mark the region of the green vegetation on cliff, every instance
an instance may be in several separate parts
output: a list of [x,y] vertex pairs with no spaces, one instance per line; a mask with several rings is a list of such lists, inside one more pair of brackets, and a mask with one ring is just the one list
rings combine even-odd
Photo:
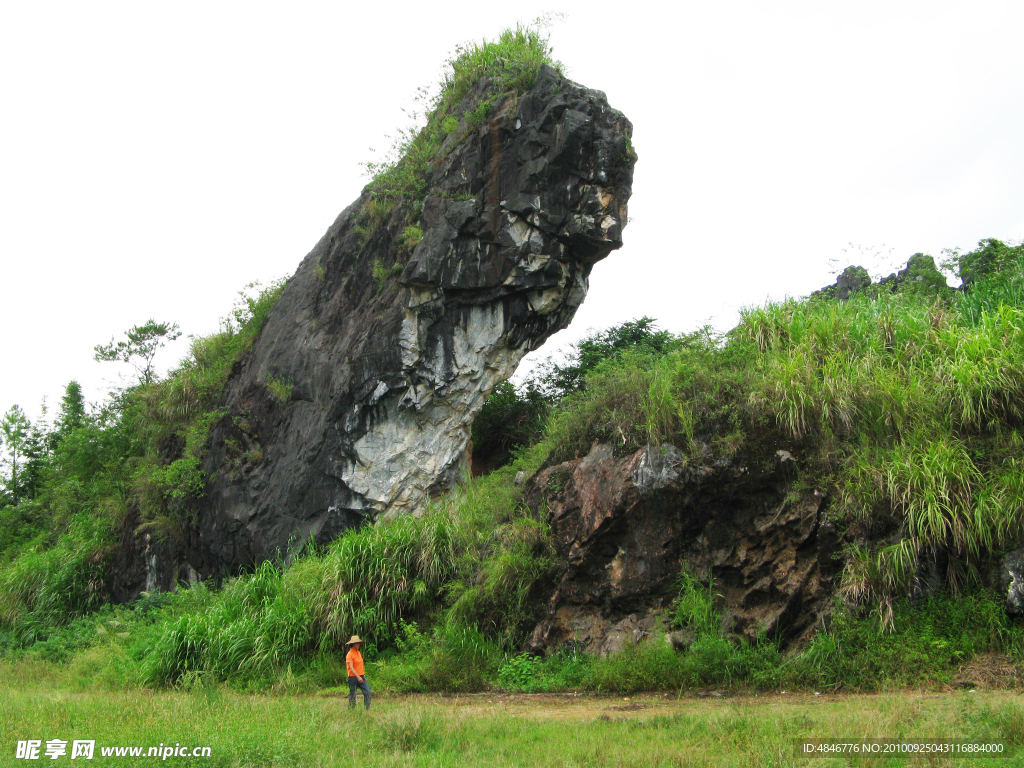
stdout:
[[[22,427],[26,436],[15,453],[24,455],[23,470],[5,478],[0,511],[0,643],[26,644],[46,637],[58,627],[107,603],[118,595],[115,568],[121,538],[145,531],[157,538],[179,536],[189,515],[189,499],[202,491],[204,479],[200,467],[208,429],[219,416],[217,401],[231,369],[254,341],[283,284],[278,282],[266,289],[245,293],[217,334],[192,340],[189,356],[162,381],[157,380],[151,363],[162,336],[172,331],[171,325],[150,323],[131,329],[125,341],[97,348],[97,359],[140,360],[138,383],[113,393],[108,403],[87,414],[78,383],[69,384],[53,429],[44,423]],[[4,445],[10,455],[12,444],[9,439]]]
[[978,582],[979,570],[997,553],[1020,546],[1024,529],[1024,468],[1021,457],[1024,392],[1024,303],[1020,292],[1024,250],[985,240],[977,251],[955,257],[954,264],[977,275],[966,292],[955,292],[932,281],[909,282],[904,290],[866,290],[843,302],[829,299],[789,300],[745,311],[740,325],[722,337],[704,331],[680,338],[680,347],[660,356],[634,355],[598,369],[587,380],[586,392],[561,404],[549,427],[554,462],[586,452],[594,440],[612,443],[625,452],[661,442],[675,443],[692,462],[781,444],[798,457],[799,476],[830,494],[830,516],[852,533],[841,590],[849,602],[873,604],[889,622],[894,599],[911,591],[923,561],[941,563],[946,583],[953,589]]

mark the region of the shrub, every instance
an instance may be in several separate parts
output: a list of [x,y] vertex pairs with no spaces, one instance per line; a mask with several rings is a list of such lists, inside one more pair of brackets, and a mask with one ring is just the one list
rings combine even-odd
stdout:
[[674,626],[691,629],[700,637],[718,634],[722,616],[715,606],[715,600],[713,575],[709,574],[707,587],[703,585],[689,568],[684,567],[677,585],[678,592],[673,619]]
[[383,290],[389,281],[401,274],[404,267],[401,263],[393,263],[390,267],[386,267],[379,260],[375,260],[373,266],[372,272],[377,284],[379,290]]
[[498,384],[488,398],[472,426],[473,464],[490,470],[504,465],[511,461],[516,451],[537,442],[543,434],[545,421],[549,410],[548,402],[539,389],[532,381],[519,388],[509,381]]
[[807,648],[788,661],[782,671],[784,679],[791,684],[832,690],[872,691],[890,687],[949,684],[957,668],[978,654],[998,649],[1021,653],[1024,630],[1009,620],[1002,608],[989,593],[978,591],[965,595],[938,594],[915,603],[905,599],[895,605],[888,629],[875,615],[842,610],[835,613],[827,632],[819,632]]
[[292,388],[290,384],[272,375],[268,375],[266,383],[268,388],[276,401],[280,404],[285,404],[290,401],[292,393]]

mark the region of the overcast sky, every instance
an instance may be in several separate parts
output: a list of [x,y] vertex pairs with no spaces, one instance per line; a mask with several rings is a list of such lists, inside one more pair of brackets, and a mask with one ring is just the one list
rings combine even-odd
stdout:
[[[4,321],[0,411],[18,402],[34,417],[45,394],[53,408],[69,379],[79,379],[91,400],[99,400],[114,370],[92,360],[94,346],[149,318],[178,322],[185,335],[213,333],[245,284],[289,275],[366,181],[359,164],[385,148],[419,87],[437,82],[443,62],[459,42],[496,36],[503,28],[553,10],[567,15],[550,29],[552,45],[573,80],[599,90],[633,122],[637,163],[625,246],[594,269],[590,294],[570,329],[556,336],[542,354],[596,329],[648,314],[678,333],[709,322],[724,330],[737,322],[739,308],[812,291],[831,281],[836,269],[880,249],[894,263],[920,250],[938,256],[943,248],[970,248],[981,238],[1024,239],[1024,63],[1020,46],[1024,2],[680,2],[675,4],[575,2],[464,3],[230,2],[47,2],[0,5],[0,255]],[[161,354],[164,368],[184,355],[186,338]]]

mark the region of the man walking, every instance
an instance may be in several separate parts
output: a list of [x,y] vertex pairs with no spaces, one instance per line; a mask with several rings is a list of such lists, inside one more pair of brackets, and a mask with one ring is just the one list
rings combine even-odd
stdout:
[[365,679],[364,662],[361,653],[361,647],[363,642],[358,635],[353,635],[346,645],[350,647],[346,655],[346,663],[349,687],[349,707],[354,709],[356,701],[356,693],[357,689],[362,691],[365,710],[370,708],[371,689]]

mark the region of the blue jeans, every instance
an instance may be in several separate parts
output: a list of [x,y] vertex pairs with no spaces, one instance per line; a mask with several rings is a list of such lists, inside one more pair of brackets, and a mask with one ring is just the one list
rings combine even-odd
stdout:
[[364,675],[363,678],[364,682],[359,682],[359,678],[355,676],[348,676],[349,690],[349,707],[354,709],[356,701],[356,693],[357,689],[361,690],[363,695],[364,707],[370,709],[371,691]]

